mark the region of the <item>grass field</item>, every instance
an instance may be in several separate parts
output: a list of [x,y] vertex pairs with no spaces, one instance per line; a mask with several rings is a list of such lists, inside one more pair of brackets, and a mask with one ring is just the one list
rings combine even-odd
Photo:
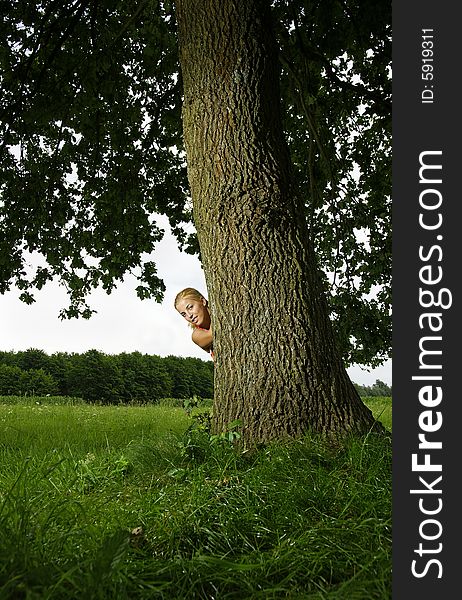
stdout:
[[[181,408],[173,406],[96,406],[73,402],[65,405],[54,399],[31,399],[19,402],[0,398],[0,599],[114,599],[298,599],[367,600],[391,598],[391,441],[373,435],[351,442],[343,449],[331,449],[314,436],[287,443],[273,444],[244,453],[220,438],[214,438]],[[391,399],[366,399],[376,417],[391,429]]]

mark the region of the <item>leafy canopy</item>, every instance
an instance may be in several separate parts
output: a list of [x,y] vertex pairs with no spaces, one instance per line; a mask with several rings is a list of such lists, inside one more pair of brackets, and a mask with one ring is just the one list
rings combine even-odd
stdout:
[[[72,0],[13,1],[2,3],[0,30],[0,293],[16,285],[24,302],[33,303],[33,292],[56,276],[68,289],[70,304],[60,315],[89,317],[92,312],[85,299],[90,290],[100,285],[109,293],[127,272],[137,274],[139,297],[161,299],[165,288],[149,256],[163,233],[156,223],[156,214],[166,214],[182,250],[198,254],[197,239],[183,227],[192,220],[181,128],[182,86],[178,63],[174,9],[171,3],[152,0]],[[377,0],[277,0],[272,3],[276,34],[280,48],[282,97],[285,130],[295,169],[296,186],[306,200],[307,220],[329,293],[332,315],[346,362],[376,365],[389,355],[390,346],[391,209],[390,196],[390,45],[391,3]],[[31,257],[37,266],[25,268]]]

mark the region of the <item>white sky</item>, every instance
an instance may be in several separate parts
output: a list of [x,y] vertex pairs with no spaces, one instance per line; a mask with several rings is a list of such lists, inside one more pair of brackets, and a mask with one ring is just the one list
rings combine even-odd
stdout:
[[[197,258],[179,251],[175,239],[171,234],[165,217],[159,217],[159,223],[166,231],[153,256],[158,268],[158,275],[163,279],[166,286],[164,301],[160,304],[153,300],[139,300],[135,291],[137,283],[134,277],[130,276],[114,291],[109,295],[97,289],[90,297],[90,306],[98,312],[88,320],[80,319],[60,320],[57,313],[68,304],[65,289],[52,281],[35,295],[36,302],[28,306],[18,299],[19,293],[15,290],[0,296],[0,350],[15,351],[37,348],[49,354],[60,351],[82,353],[92,348],[108,354],[137,351],[148,354],[198,357],[207,361],[208,355],[191,341],[190,330],[187,324],[173,308],[173,301],[177,292],[186,287],[193,287],[206,294],[204,274]],[[378,379],[392,385],[391,361],[387,361],[382,367],[368,371],[357,366],[348,369],[351,379],[360,385],[372,385]]]

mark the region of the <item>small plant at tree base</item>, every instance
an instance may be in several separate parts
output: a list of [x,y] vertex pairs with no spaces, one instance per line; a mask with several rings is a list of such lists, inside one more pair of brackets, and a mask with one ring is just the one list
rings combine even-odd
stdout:
[[208,410],[207,412],[203,412],[190,416],[193,420],[193,427],[198,430],[205,431],[208,435],[211,431],[211,427],[212,415]]
[[212,444],[217,443],[223,443],[223,442],[232,444],[236,442],[241,439],[241,433],[235,429],[242,427],[242,421],[238,419],[231,422],[223,433],[210,435],[210,440]]
[[188,398],[183,401],[183,408],[186,412],[189,416],[190,415],[193,409],[198,407],[200,404],[202,399],[199,396],[195,395],[191,398]]
[[210,412],[204,412],[192,416],[193,421],[184,434],[183,440],[179,442],[180,451],[182,455],[190,459],[197,460],[203,460],[215,446],[233,446],[237,441],[241,439],[241,433],[236,430],[242,426],[242,422],[239,420],[232,421],[223,432],[216,434],[211,434],[211,424],[212,416]]

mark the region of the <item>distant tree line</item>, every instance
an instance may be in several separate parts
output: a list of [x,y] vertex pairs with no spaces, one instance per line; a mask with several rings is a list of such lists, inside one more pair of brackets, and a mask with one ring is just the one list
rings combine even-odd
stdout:
[[189,398],[195,395],[204,398],[213,398],[213,363],[196,358],[185,358],[173,356],[162,357],[135,352],[110,355],[93,349],[83,353],[70,353],[60,352],[49,355],[38,349],[29,349],[24,351],[0,351],[0,395],[57,395],[79,397],[89,402],[117,403],[144,402],[155,402],[162,398]]
[[354,384],[358,392],[361,397],[392,397],[392,387],[381,381],[377,379],[375,383],[371,386],[363,386],[358,384]]

